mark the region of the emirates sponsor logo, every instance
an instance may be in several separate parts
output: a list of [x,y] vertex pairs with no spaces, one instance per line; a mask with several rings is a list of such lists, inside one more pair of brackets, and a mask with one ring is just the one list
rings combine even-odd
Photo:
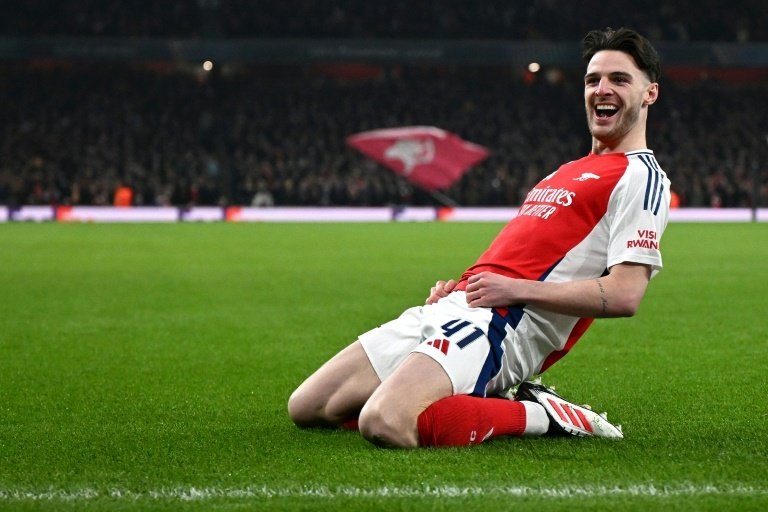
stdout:
[[527,194],[525,202],[530,202],[554,204],[565,206],[569,206],[571,205],[576,194],[574,192],[564,188],[559,188],[545,187],[543,188],[534,188]]
[[525,216],[531,216],[548,219],[556,212],[559,206],[568,207],[573,203],[576,193],[570,190],[562,188],[543,187],[545,188],[534,188],[527,194],[525,202],[518,215]]

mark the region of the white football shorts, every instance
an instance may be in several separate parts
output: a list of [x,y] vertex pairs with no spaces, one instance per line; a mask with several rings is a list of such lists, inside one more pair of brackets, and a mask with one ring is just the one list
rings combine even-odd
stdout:
[[499,310],[487,308],[471,308],[467,305],[465,291],[455,291],[440,300],[435,304],[409,308],[399,317],[361,335],[359,340],[379,378],[383,381],[413,352],[422,353],[432,358],[442,366],[452,382],[454,394],[470,394],[478,396],[499,393],[516,384],[508,371],[504,371],[504,356],[505,338],[511,339],[514,335],[509,313],[504,317]]

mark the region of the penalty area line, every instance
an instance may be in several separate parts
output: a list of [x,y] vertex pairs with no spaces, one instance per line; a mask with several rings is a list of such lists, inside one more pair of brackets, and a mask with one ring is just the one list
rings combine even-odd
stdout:
[[40,491],[0,488],[0,502],[84,502],[102,499],[113,501],[202,501],[221,499],[302,498],[306,497],[319,498],[446,498],[484,496],[493,496],[562,499],[593,497],[650,497],[665,498],[683,496],[768,496],[768,489],[736,485],[707,485],[683,483],[674,485],[643,484],[623,486],[569,486],[547,487],[507,486],[473,487],[451,486],[388,486],[367,488],[350,486],[303,486],[291,487],[247,486],[242,488],[179,486],[140,491],[117,488],[96,489],[88,488],[64,490],[51,488]]

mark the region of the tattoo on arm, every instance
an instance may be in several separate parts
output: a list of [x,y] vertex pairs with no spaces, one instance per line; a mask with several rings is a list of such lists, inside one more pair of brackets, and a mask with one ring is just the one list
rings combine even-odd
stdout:
[[608,303],[605,292],[604,288],[599,278],[596,281],[599,288],[601,304],[602,306],[602,312],[604,315],[607,311],[607,303]]

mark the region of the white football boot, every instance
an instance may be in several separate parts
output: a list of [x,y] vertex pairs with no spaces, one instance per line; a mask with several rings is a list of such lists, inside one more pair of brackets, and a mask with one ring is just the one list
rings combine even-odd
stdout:
[[623,435],[621,425],[614,425],[608,422],[606,413],[598,414],[586,406],[580,406],[567,401],[552,390],[540,384],[531,382],[523,382],[518,388],[514,396],[516,401],[529,401],[537,403],[543,406],[550,420],[550,426],[547,434],[554,435],[590,436],[622,439]]

